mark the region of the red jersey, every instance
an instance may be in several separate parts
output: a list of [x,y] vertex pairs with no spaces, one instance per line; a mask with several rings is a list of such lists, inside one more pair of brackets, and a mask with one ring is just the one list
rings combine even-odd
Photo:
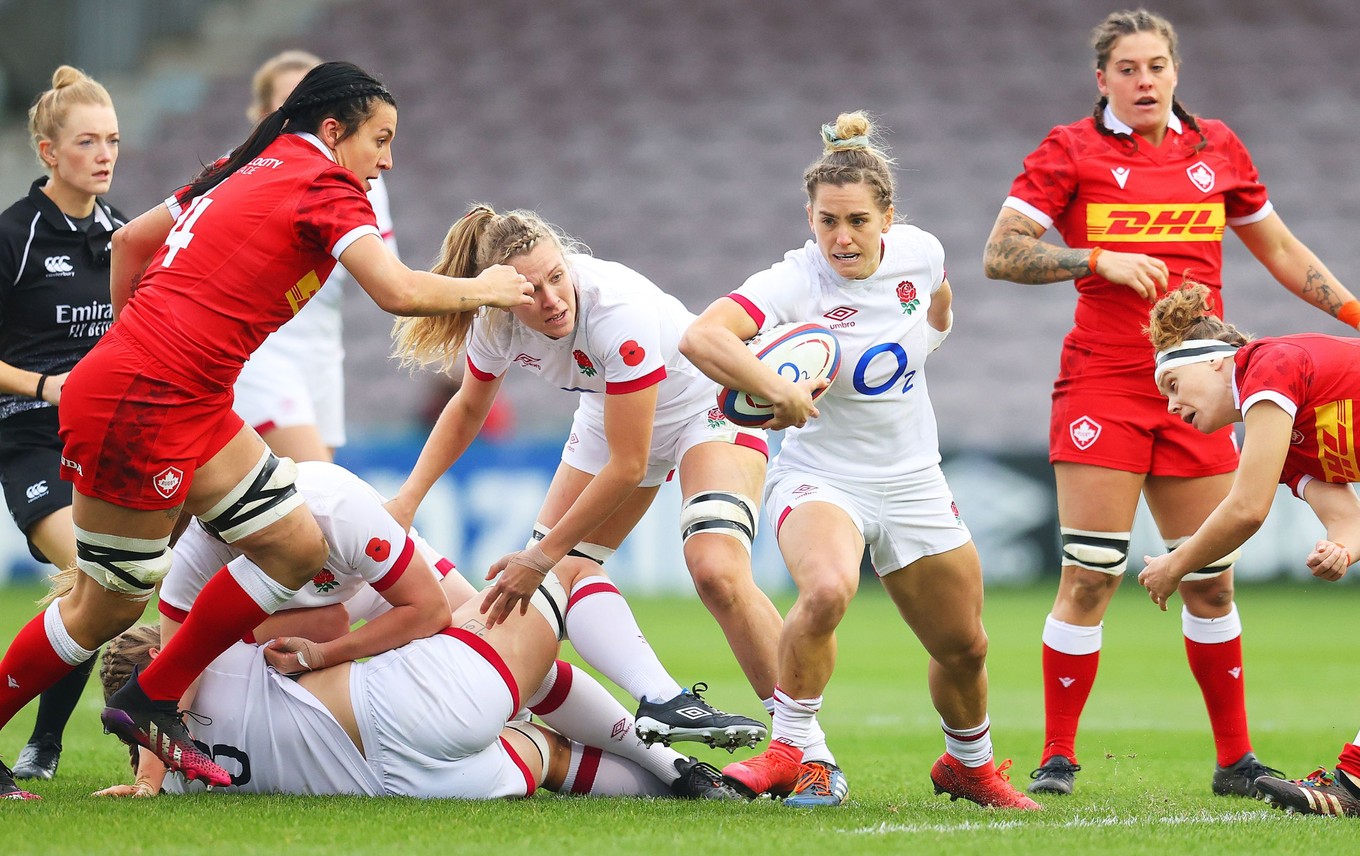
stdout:
[[[1187,275],[1212,289],[1214,313],[1221,314],[1222,239],[1225,226],[1245,225],[1265,218],[1273,210],[1247,150],[1227,125],[1218,120],[1198,119],[1204,138],[1174,116],[1160,148],[1138,137],[1136,150],[1127,140],[1100,133],[1092,117],[1054,129],[1025,162],[1005,204],[1048,228],[1056,228],[1069,247],[1144,253],[1166,262],[1172,289]],[[1103,345],[1140,347],[1147,359],[1129,368],[1142,374],[1151,388],[1153,352],[1143,332],[1152,305],[1129,288],[1092,275],[1075,281],[1079,296],[1070,341],[1098,349]],[[1126,132],[1130,130],[1106,109],[1105,127]],[[1193,148],[1203,139],[1208,143],[1198,151]]]
[[1300,497],[1309,478],[1335,483],[1360,482],[1360,459],[1357,455],[1357,405],[1360,401],[1360,340],[1317,334],[1304,334],[1256,340],[1239,349],[1235,356],[1234,401],[1244,415],[1251,406],[1263,400],[1274,402],[1294,417],[1294,428],[1280,480]]
[[279,137],[258,156],[209,191],[181,207],[182,192],[165,203],[177,220],[164,245],[158,250],[115,326],[172,375],[199,388],[230,389],[248,357],[269,334],[295,315],[325,282],[343,251],[364,234],[380,235],[363,184],[351,171],[335,163],[319,140],[309,134],[289,134]]

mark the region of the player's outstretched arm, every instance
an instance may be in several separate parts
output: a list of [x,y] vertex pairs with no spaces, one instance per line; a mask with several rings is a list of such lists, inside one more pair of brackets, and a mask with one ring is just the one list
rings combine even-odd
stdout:
[[532,285],[513,268],[505,265],[493,265],[474,278],[452,278],[429,272],[412,270],[393,254],[375,233],[357,239],[340,255],[340,262],[381,308],[395,315],[410,316],[428,316],[470,311],[485,306],[508,308],[532,303]]
[[1249,250],[1287,290],[1353,328],[1360,327],[1360,301],[1335,277],[1310,248],[1292,234],[1277,213],[1273,212],[1263,219],[1248,225],[1233,228]]

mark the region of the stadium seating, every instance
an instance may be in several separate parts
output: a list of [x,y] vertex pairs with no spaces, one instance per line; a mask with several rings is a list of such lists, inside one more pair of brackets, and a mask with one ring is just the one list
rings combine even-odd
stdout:
[[[504,207],[531,206],[589,243],[597,254],[635,266],[696,310],[806,239],[800,172],[818,153],[817,127],[843,109],[866,107],[881,117],[900,168],[899,213],[943,239],[956,296],[957,331],[931,363],[931,386],[947,447],[1042,448],[1046,435],[1048,391],[1074,299],[1070,284],[1033,288],[984,280],[980,262],[984,240],[1021,160],[1052,126],[1087,115],[1096,96],[1088,38],[1098,12],[1075,0],[880,3],[867,0],[749,4],[712,0],[570,0],[549,4],[523,0],[395,0],[334,6],[302,45],[327,57],[352,59],[389,81],[402,107],[391,193],[403,255],[415,266],[429,263],[448,224],[473,199]],[[1349,181],[1360,158],[1353,127],[1360,83],[1349,60],[1360,33],[1352,0],[1207,0],[1176,10],[1183,64],[1179,94],[1190,110],[1229,121],[1252,150],[1280,213],[1345,282],[1360,290],[1360,204]],[[244,135],[247,80],[217,80],[198,113],[166,121],[151,152],[127,151],[117,196],[144,207]],[[388,319],[356,294],[349,300],[351,419],[361,433],[367,420],[416,410],[423,385],[391,382],[395,369],[385,360]],[[1230,237],[1228,308],[1233,320],[1258,333],[1343,329],[1287,294]]]

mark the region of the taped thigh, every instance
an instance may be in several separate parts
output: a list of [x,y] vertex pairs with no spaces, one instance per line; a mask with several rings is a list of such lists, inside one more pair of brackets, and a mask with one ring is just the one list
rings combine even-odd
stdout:
[[[581,542],[569,551],[567,555],[591,560],[602,566],[615,553],[615,549],[587,542]],[[536,523],[530,540],[526,543],[526,547],[531,546],[536,542],[543,540],[549,532],[550,528],[540,523]]]
[[711,491],[693,495],[684,501],[680,518],[682,542],[687,542],[692,536],[703,533],[724,534],[737,539],[750,554],[757,530],[756,503],[742,494],[724,491]]
[[141,602],[149,600],[157,585],[168,573],[172,564],[172,555],[169,546],[169,536],[156,539],[131,538],[91,532],[75,526],[77,555],[76,564],[79,569],[107,589],[127,595],[134,601]]
[[[1211,579],[1232,568],[1235,562],[1240,558],[1241,551],[1239,547],[1220,559],[1184,576],[1181,581],[1193,581]],[[1185,536],[1177,539],[1165,539],[1164,543],[1168,551],[1172,551],[1188,540],[1190,536]]]
[[1084,569],[1116,576],[1122,575],[1126,569],[1131,532],[1104,532],[1061,527],[1062,559],[1064,565],[1073,565]]
[[546,618],[558,641],[565,639],[565,626],[564,619],[567,609],[568,596],[562,583],[556,574],[548,573],[530,599],[530,603]]
[[521,733],[531,741],[539,752],[542,772],[541,779],[547,780],[550,761],[550,749],[547,737],[540,728],[528,722],[517,720],[512,720],[506,723],[505,727]]
[[295,486],[297,469],[291,458],[277,458],[267,448],[260,459],[250,472],[215,505],[199,517],[204,527],[227,543],[232,543],[255,533],[280,520],[304,501]]

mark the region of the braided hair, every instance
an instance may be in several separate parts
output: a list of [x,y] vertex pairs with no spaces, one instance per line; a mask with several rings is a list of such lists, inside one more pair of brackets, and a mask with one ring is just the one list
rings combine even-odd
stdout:
[[[1162,38],[1167,44],[1172,64],[1178,68],[1180,64],[1177,33],[1166,18],[1140,8],[1136,10],[1124,10],[1111,13],[1093,31],[1092,46],[1096,56],[1095,68],[1102,70],[1108,65],[1115,44],[1123,37],[1142,32],[1150,32]],[[1098,133],[1121,140],[1131,152],[1138,150],[1138,141],[1133,135],[1115,132],[1104,124],[1104,114],[1109,98],[1102,95],[1097,101],[1092,114]],[[1199,140],[1191,151],[1197,153],[1207,145],[1208,141],[1195,116],[1186,110],[1173,95],[1172,111],[1182,122],[1199,136]]]
[[372,115],[378,101],[396,107],[396,102],[390,91],[375,78],[350,62],[324,62],[308,72],[279,109],[262,118],[245,141],[232,152],[225,161],[205,167],[190,185],[185,202],[206,193],[238,169],[253,160],[270,144],[284,133],[317,132],[324,118],[335,118],[344,129],[343,139],[353,134]]

